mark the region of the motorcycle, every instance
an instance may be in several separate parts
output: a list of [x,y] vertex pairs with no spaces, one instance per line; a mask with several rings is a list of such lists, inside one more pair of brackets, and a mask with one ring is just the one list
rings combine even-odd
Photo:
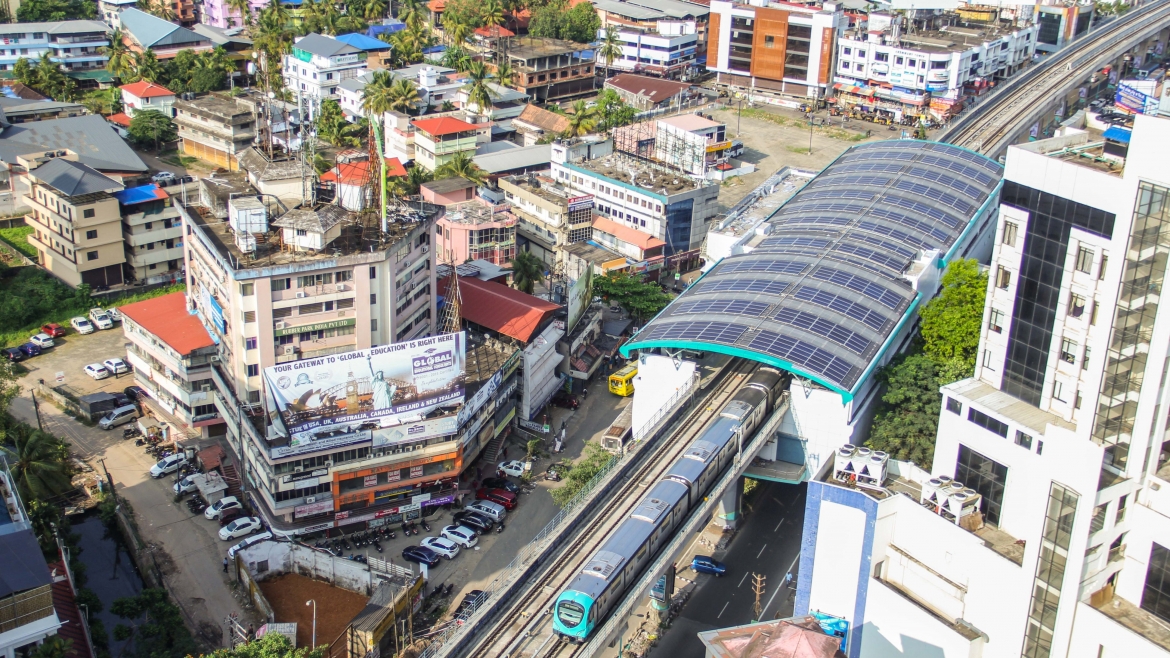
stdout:
[[420,521],[425,531],[429,533],[431,531],[431,527],[429,525],[425,520],[425,519],[420,520]]
[[443,596],[449,597],[453,593],[454,589],[454,583],[448,583],[445,587],[443,592]]
[[137,446],[141,446],[145,444],[145,443],[144,439],[140,438],[136,440],[134,445]]
[[127,439],[141,435],[141,430],[136,427],[132,427],[124,429],[123,434],[123,438]]
[[382,553],[384,549],[383,548],[379,541],[375,540],[373,542],[373,546],[378,553]]
[[498,534],[503,532],[505,528],[505,524],[501,522],[496,525],[495,532]]

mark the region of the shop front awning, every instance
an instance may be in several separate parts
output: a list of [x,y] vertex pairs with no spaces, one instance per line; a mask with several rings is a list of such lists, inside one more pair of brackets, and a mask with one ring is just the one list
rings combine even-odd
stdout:
[[857,95],[872,96],[874,92],[873,88],[862,86],[852,85],[845,83],[835,83],[832,87],[836,90]]

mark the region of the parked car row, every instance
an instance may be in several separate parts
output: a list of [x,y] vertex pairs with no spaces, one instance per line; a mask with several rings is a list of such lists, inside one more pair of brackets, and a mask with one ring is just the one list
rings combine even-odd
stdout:
[[410,546],[404,549],[402,554],[403,560],[424,564],[431,568],[438,566],[442,558],[454,559],[462,549],[471,549],[477,546],[480,535],[493,529],[497,523],[502,524],[507,512],[503,506],[487,500],[479,500],[454,515],[454,523],[441,529],[436,537],[429,536],[421,540],[419,546]]

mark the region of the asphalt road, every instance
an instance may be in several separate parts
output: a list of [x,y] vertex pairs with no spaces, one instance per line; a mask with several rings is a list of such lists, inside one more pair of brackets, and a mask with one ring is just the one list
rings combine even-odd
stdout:
[[752,575],[757,573],[766,576],[765,591],[760,602],[764,607],[761,619],[791,616],[794,601],[789,596],[795,586],[795,571],[791,588],[784,586],[784,578],[799,554],[806,486],[761,482],[758,490],[749,502],[753,509],[723,555],[716,556],[728,566],[728,573],[720,578],[695,574],[688,569],[679,572],[680,578],[694,579],[698,584],[681,613],[653,650],[653,654],[681,658],[703,658],[706,651],[695,635],[703,631],[746,624],[752,622],[755,597],[752,587]]

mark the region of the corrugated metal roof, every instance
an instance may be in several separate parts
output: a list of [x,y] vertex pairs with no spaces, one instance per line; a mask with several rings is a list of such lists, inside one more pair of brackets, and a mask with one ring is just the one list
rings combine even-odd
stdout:
[[551,144],[527,146],[473,157],[473,162],[482,169],[490,174],[500,173],[525,168],[547,165],[551,162]]
[[16,163],[16,157],[41,150],[70,149],[78,153],[80,162],[99,170],[125,172],[146,172],[148,168],[139,157],[103,117],[96,115],[88,115],[14,124],[0,131],[0,160],[10,163]]
[[358,48],[334,38],[316,33],[311,33],[294,42],[293,47],[309,53],[328,58],[333,56],[360,52]]
[[112,192],[122,190],[122,185],[97,171],[81,163],[63,159],[53,159],[31,171],[30,175],[36,178],[40,183],[52,188],[68,198],[99,192]]
[[[552,313],[562,307],[498,283],[483,281],[473,277],[460,277],[459,290],[462,301],[460,310],[464,319],[524,342],[529,341]],[[451,279],[447,278],[438,281],[439,295],[445,296]]]
[[117,199],[121,205],[132,205],[145,202],[169,198],[168,194],[156,184],[152,184],[131,188],[116,192],[111,195]]
[[391,44],[363,34],[357,33],[352,33],[335,36],[337,40],[364,51],[378,51],[391,49]]
[[27,529],[12,533],[0,535],[0,564],[5,565],[0,571],[0,597],[7,597],[16,593],[51,584],[52,580],[50,573],[36,537],[32,531]]

